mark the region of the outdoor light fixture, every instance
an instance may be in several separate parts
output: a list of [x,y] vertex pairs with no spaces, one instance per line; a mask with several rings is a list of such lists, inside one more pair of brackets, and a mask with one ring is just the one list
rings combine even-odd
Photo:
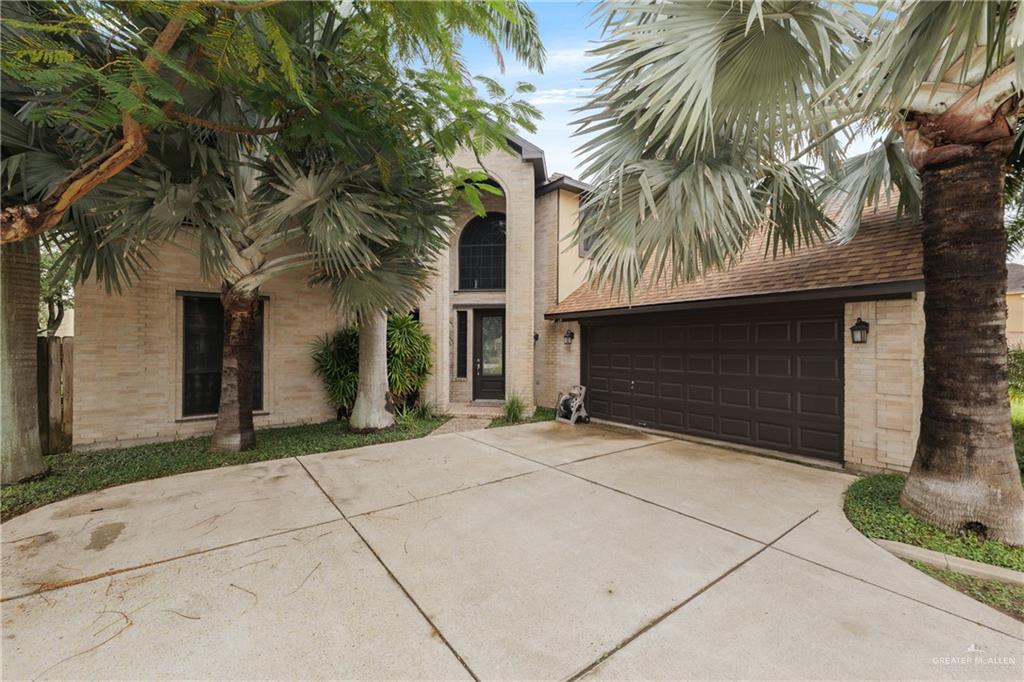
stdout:
[[858,344],[866,343],[870,324],[858,317],[854,325],[850,327],[851,337],[853,343]]
[[574,332],[571,330],[567,330],[563,336],[563,341],[566,346],[571,345],[574,338]]

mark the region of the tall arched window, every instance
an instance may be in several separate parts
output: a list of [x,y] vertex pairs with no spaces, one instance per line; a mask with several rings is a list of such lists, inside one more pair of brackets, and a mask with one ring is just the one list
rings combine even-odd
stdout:
[[490,213],[483,217],[476,217],[468,223],[462,232],[459,244],[459,289],[505,289],[506,229],[505,215],[500,213]]

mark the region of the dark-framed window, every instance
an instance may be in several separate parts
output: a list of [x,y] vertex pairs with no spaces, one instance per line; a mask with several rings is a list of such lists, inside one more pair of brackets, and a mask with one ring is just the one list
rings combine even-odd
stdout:
[[[224,323],[223,310],[219,295],[213,294],[187,294],[182,296],[184,309],[183,340],[184,347],[183,358],[182,415],[186,417],[216,414],[219,408],[222,362]],[[263,317],[264,300],[260,299],[257,309],[254,345],[253,409],[260,410],[263,406]]]
[[578,253],[579,257],[584,258],[589,257],[596,235],[588,231],[583,232],[579,241],[579,248]]
[[506,222],[505,215],[500,213],[490,213],[483,217],[477,217],[470,221],[462,231],[459,244],[459,288],[463,290],[474,289],[505,289],[506,231]]
[[456,378],[465,378],[467,375],[467,311],[460,310],[456,312],[457,317],[456,328]]

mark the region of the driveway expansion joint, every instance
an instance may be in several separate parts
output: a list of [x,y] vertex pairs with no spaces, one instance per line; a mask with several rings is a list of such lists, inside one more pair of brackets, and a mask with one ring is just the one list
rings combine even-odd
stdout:
[[684,599],[647,623],[596,659],[591,663],[566,679],[566,682],[575,682],[593,671],[618,652],[680,610],[695,599],[711,589],[768,549],[777,542],[816,514],[820,510],[814,510],[795,524],[763,546]]
[[492,480],[465,486],[446,491],[383,507],[354,514],[347,516],[346,518],[354,519],[386,511],[397,509],[421,502],[431,500],[490,485],[503,482],[537,473],[545,469],[539,468],[533,470],[510,475]]
[[838,569],[802,556],[791,551],[777,547],[771,547],[772,550],[854,580],[916,603],[955,617],[962,620],[1009,637],[1016,640],[1024,642],[1024,638],[1019,634],[1014,634],[972,619],[903,593]]
[[298,457],[294,458],[310,478],[321,491],[331,504],[385,571],[392,581],[401,591],[426,622],[430,628],[444,644],[460,664],[475,682],[480,682],[480,679],[450,642],[398,578],[383,559],[349,518],[345,514]]
[[[612,455],[658,444],[663,441],[658,442],[635,446],[558,465],[551,465],[491,444],[488,445],[509,454],[534,463],[585,482],[634,499],[661,509],[731,534],[760,545],[766,545],[765,542],[731,529],[639,496],[560,468],[581,461]],[[458,435],[474,442],[479,443],[484,443],[464,433],[459,433]]]

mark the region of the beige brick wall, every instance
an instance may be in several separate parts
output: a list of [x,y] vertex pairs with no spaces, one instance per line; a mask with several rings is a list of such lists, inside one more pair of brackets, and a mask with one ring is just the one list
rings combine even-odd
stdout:
[[[454,218],[455,230],[450,246],[441,256],[431,284],[420,305],[421,319],[427,332],[436,340],[434,369],[423,393],[439,410],[447,410],[451,404],[472,401],[472,370],[466,380],[457,379],[455,369],[455,308],[471,309],[475,305],[505,305],[505,344],[506,396],[519,395],[530,409],[534,403],[533,379],[534,371],[534,252],[535,230],[533,166],[513,154],[495,150],[483,158],[483,167],[468,151],[457,154],[454,162],[466,168],[483,170],[503,189],[504,197],[484,196],[485,209],[505,212],[507,233],[506,288],[504,292],[458,292],[458,271],[457,244],[462,229],[475,215],[467,205],[459,207]],[[472,313],[467,320],[472,337]],[[470,337],[468,349],[471,355],[473,341]]]
[[850,469],[908,471],[912,461],[918,437],[923,379],[923,345],[924,327],[923,294],[919,293],[908,299],[846,303],[845,322],[848,328],[860,317],[871,324],[867,344],[853,344],[847,333],[845,345],[845,463]]
[[[554,408],[558,393],[566,391],[570,386],[579,383],[580,353],[581,342],[579,324],[574,322],[555,322],[544,319],[544,311],[558,302],[560,293],[564,295],[563,286],[572,286],[579,274],[574,270],[567,277],[564,268],[573,267],[580,259],[574,250],[571,254],[563,254],[566,243],[561,240],[573,229],[578,218],[578,194],[560,190],[542,195],[537,201],[537,237],[535,244],[536,287],[535,292],[535,325],[539,338],[535,346],[534,389],[537,405]],[[575,337],[570,345],[564,345],[563,336],[567,330],[572,330]]]
[[[122,441],[133,442],[167,440],[212,432],[215,422],[212,418],[182,419],[182,329],[183,303],[178,291],[218,292],[218,284],[201,279],[197,257],[191,252],[170,244],[161,247],[153,260],[160,265],[122,295],[108,295],[100,284],[88,283],[76,287],[74,446],[95,447]],[[264,411],[255,417],[256,427],[326,421],[336,416],[327,401],[320,381],[313,373],[309,344],[318,336],[336,331],[343,322],[331,306],[328,290],[308,286],[302,273],[293,273],[273,279],[260,290],[265,297]]]

